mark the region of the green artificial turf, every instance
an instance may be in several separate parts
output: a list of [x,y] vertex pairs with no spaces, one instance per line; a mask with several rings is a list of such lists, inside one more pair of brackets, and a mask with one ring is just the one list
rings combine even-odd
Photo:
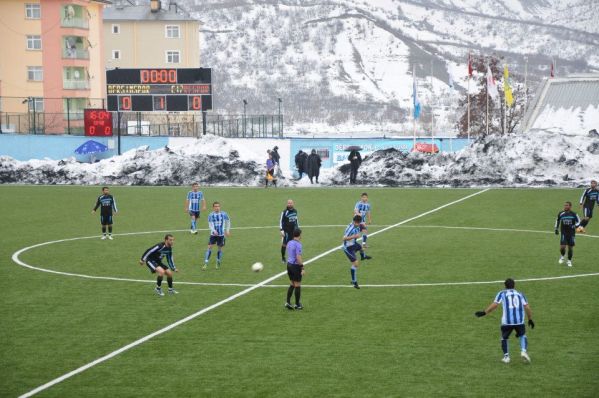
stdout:
[[[374,213],[368,252],[374,259],[363,263],[357,274],[363,289],[351,289],[348,261],[339,249],[308,264],[303,284],[303,312],[284,310],[287,276],[272,281],[269,287],[258,288],[39,393],[51,397],[109,396],[144,397],[163,396],[266,397],[270,396],[449,397],[506,395],[592,397],[599,386],[599,275],[578,278],[521,281],[527,279],[598,273],[599,235],[599,220],[591,220],[587,236],[577,235],[573,269],[558,265],[558,238],[552,233],[555,217],[565,200],[577,201],[579,190],[543,189],[493,189],[398,226],[383,229],[479,191],[475,189],[367,189]],[[339,245],[362,189],[291,189],[203,188],[208,204],[218,200],[231,217],[234,230],[226,245],[223,266],[216,271],[213,256],[208,271],[201,270],[208,232],[191,235],[184,204],[187,187],[112,187],[120,211],[114,218],[115,241],[99,240],[99,216],[89,214],[101,189],[92,187],[0,186],[3,235],[0,256],[4,280],[1,302],[0,396],[13,398],[286,270],[280,262],[278,220],[288,198],[295,199],[303,231],[304,259],[309,260]],[[500,311],[479,320],[472,315],[489,304],[503,283],[452,283],[499,281],[513,277],[530,302],[537,328],[528,331],[531,365],[521,364],[517,339],[511,337],[512,364],[502,364],[499,337]],[[153,292],[153,276],[137,262],[144,250],[161,240],[166,230],[175,234],[175,260],[180,271],[175,276],[176,296],[157,297]],[[41,242],[78,238],[29,249],[20,255],[20,261],[47,270],[99,277],[124,278],[132,281],[93,279],[42,272],[21,267],[10,259],[15,251]],[[264,272],[252,273],[249,268],[256,260],[265,264]],[[205,229],[207,212],[203,213],[198,226]]]

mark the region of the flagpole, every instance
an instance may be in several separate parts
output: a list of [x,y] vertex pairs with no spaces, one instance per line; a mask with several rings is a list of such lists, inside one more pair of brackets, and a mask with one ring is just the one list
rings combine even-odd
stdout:
[[525,105],[524,109],[526,113],[527,110],[528,104],[528,95],[527,78],[528,62],[528,58],[526,55],[525,60],[525,76],[524,81],[525,101]]
[[468,102],[467,113],[467,135],[468,141],[470,144],[470,80],[471,76],[470,72],[471,64],[471,55],[469,52],[468,59],[468,74],[467,95]]
[[467,96],[468,100],[467,117],[467,132],[468,142],[470,142],[470,75],[468,75],[468,79],[467,92],[468,90]]
[[489,106],[488,95],[489,97],[488,87],[489,83],[487,77],[486,90],[486,134],[488,137],[489,133]]
[[[504,74],[504,135],[507,134],[508,130],[507,129],[507,98],[505,90],[506,90],[506,84],[507,82],[505,76],[505,72]],[[504,64],[504,69],[505,71],[506,64]]]
[[433,60],[431,60],[431,153],[433,153],[434,141],[434,97],[433,76]]
[[413,91],[414,89],[413,98],[414,109],[413,112],[413,151],[415,151],[416,147],[416,98],[416,94],[415,89],[416,91],[415,80],[415,63],[413,66]]

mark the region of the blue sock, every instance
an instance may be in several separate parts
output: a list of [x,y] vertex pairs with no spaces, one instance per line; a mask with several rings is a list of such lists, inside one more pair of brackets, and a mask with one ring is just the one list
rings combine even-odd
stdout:
[[191,223],[191,228],[192,230],[196,230],[196,220],[192,220]]
[[220,264],[221,260],[222,262],[223,252],[219,250],[217,253],[217,260]]
[[362,242],[365,243],[366,243],[367,239],[367,235],[365,233],[362,237]]
[[502,339],[501,342],[502,348],[504,355],[508,355],[508,341],[504,339]]
[[520,343],[521,351],[527,351],[527,347],[528,345],[527,341],[527,337],[528,336],[524,335],[520,337]]
[[208,263],[211,255],[211,251],[212,250],[208,249],[205,254],[205,263]]
[[350,270],[351,275],[351,279],[352,283],[358,282],[357,281],[357,266],[356,268],[353,264]]

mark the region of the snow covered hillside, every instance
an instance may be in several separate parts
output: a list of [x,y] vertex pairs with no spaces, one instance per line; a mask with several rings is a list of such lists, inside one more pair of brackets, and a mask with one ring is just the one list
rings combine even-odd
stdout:
[[523,79],[525,56],[528,60],[528,82],[532,92],[542,77],[548,76],[551,59],[556,59],[558,77],[568,73],[599,71],[599,2],[585,0],[313,0],[177,0],[201,21],[201,65],[214,68],[215,109],[230,113],[242,113],[242,99],[247,99],[249,114],[277,113],[277,98],[282,98],[287,131],[313,133],[342,130],[346,132],[374,131],[410,134],[412,128],[410,116],[412,85],[412,66],[416,67],[420,99],[424,106],[421,131],[429,131],[430,105],[435,104],[436,136],[455,133],[458,94],[448,88],[448,69],[454,74],[457,91],[465,91],[468,53],[503,56],[509,64],[513,79]]

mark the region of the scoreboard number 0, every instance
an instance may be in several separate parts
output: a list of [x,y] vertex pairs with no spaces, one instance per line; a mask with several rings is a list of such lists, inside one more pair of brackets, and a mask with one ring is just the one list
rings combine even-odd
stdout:
[[123,110],[128,111],[126,110],[131,110],[132,103],[131,102],[131,97],[129,96],[121,96],[119,99],[119,110]]
[[189,110],[201,110],[202,108],[202,97],[200,96],[190,96],[189,99]]

